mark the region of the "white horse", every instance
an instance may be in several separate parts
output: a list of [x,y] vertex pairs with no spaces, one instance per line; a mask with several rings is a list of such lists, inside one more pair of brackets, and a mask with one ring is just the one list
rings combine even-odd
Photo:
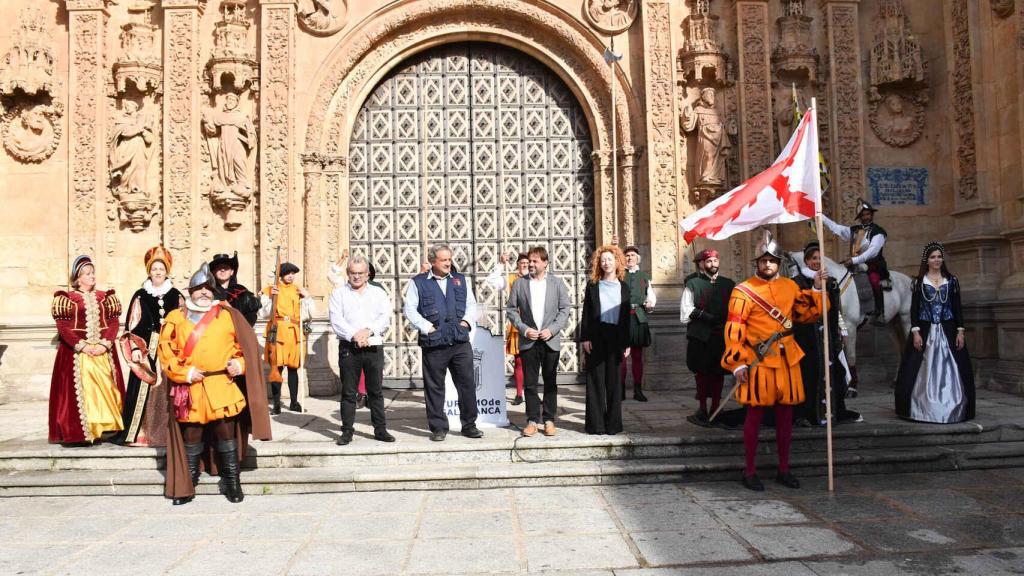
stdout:
[[[850,387],[855,389],[858,381],[856,367],[856,352],[857,330],[865,324],[869,318],[861,312],[860,301],[852,274],[842,265],[826,257],[823,262],[829,275],[839,282],[840,290],[841,312],[849,329],[844,349],[851,373]],[[902,358],[903,347],[911,328],[910,312],[912,291],[912,279],[905,274],[890,270],[892,290],[885,293],[882,320],[890,329],[890,333],[895,342],[898,353]],[[787,252],[790,278],[799,273],[798,267],[806,267],[802,251]],[[899,325],[896,321],[898,316]]]

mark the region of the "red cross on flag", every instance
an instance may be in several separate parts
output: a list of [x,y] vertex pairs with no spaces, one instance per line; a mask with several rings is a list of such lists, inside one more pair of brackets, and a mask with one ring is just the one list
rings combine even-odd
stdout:
[[814,218],[821,206],[818,136],[815,111],[813,107],[807,110],[786,146],[774,163],[768,168],[679,222],[685,242],[689,244],[698,236],[714,240],[721,240],[738,233],[755,229],[762,225],[790,223]]

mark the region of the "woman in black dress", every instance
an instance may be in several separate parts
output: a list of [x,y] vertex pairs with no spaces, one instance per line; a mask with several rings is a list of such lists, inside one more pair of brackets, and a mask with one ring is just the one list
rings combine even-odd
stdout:
[[146,352],[133,347],[131,354],[133,363],[147,363],[157,376],[156,384],[151,385],[144,383],[135,373],[131,372],[127,383],[122,412],[124,428],[113,441],[121,444],[135,446],[166,446],[167,437],[167,393],[161,372],[157,366],[157,343],[161,326],[167,313],[183,305],[183,296],[172,284],[168,277],[173,260],[169,252],[160,245],[147,251],[144,260],[148,278],[132,297],[128,310],[125,329],[140,338],[147,346]]
[[975,386],[972,366],[965,342],[965,331],[959,282],[948,270],[945,264],[943,246],[937,242],[930,242],[924,249],[918,276],[914,279],[911,306],[911,320],[912,330],[906,345],[897,377],[895,393],[896,412],[900,417],[916,421],[936,423],[954,423],[972,419],[975,414]]

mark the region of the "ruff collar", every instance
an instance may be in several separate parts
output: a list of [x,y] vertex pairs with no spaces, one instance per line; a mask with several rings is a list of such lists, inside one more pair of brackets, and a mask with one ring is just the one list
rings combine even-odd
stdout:
[[164,283],[158,288],[153,286],[151,279],[147,278],[141,287],[150,295],[157,298],[161,297],[167,294],[173,287],[172,283],[170,279],[165,279]]
[[185,304],[187,309],[192,312],[203,313],[207,312],[214,307],[218,305],[218,301],[213,300],[211,305],[207,306],[200,306],[194,303],[191,298],[187,298]]

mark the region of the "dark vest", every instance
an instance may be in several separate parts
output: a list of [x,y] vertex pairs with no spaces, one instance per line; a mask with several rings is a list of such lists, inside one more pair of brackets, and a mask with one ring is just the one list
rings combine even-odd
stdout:
[[721,275],[712,283],[707,276],[698,273],[688,277],[685,286],[691,290],[696,307],[714,316],[712,321],[701,319],[692,321],[687,324],[687,338],[692,338],[706,343],[714,335],[721,337],[727,317],[729,298],[735,286],[734,281]]
[[646,295],[650,282],[649,276],[644,271],[639,271],[632,273],[627,271],[625,277],[630,293],[630,301],[631,307],[639,322],[644,323],[648,322],[647,313],[642,305],[646,299]]
[[435,279],[428,277],[428,273],[419,274],[413,278],[419,298],[417,312],[438,329],[428,335],[420,333],[418,337],[418,345],[425,348],[448,346],[469,341],[469,330],[460,324],[467,307],[467,286],[465,276],[454,272],[450,274],[447,289],[447,295],[443,292]]
[[[850,226],[851,236],[851,245],[860,229],[866,229],[865,238],[869,243],[876,236],[882,236],[887,238],[887,232],[879,225],[873,223],[866,225],[858,224]],[[870,270],[875,270],[882,273],[883,277],[887,277],[888,273],[886,261],[884,257],[884,245],[876,257],[866,262]]]

